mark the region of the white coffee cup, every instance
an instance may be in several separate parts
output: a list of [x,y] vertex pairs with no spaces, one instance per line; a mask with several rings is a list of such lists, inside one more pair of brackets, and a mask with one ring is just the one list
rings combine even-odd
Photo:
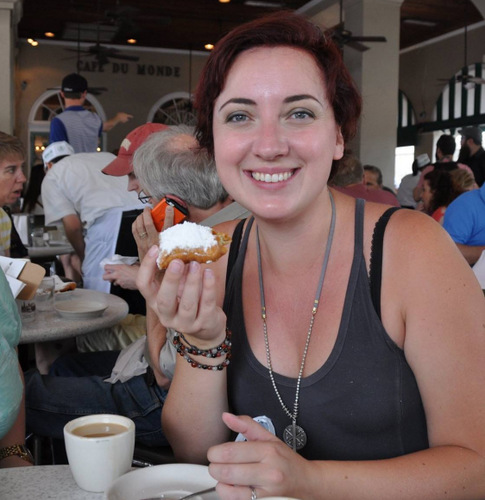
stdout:
[[71,471],[76,482],[83,490],[94,492],[104,492],[114,480],[125,473],[130,469],[133,457],[135,437],[135,423],[130,419],[123,416],[107,414],[96,414],[77,418],[67,423],[64,427],[64,436],[67,455]]

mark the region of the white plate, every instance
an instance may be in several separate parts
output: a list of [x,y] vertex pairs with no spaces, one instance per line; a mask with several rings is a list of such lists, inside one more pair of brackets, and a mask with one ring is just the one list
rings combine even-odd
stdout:
[[[165,494],[167,498],[179,498],[190,493],[215,486],[217,481],[211,477],[206,466],[190,464],[166,464],[136,470],[128,473],[115,480],[106,492],[106,500],[138,500],[149,497]],[[215,492],[195,499],[204,500],[219,500],[219,496]]]
[[81,319],[100,317],[107,308],[108,305],[97,302],[73,298],[73,299],[56,302],[54,307],[60,316],[71,319]]

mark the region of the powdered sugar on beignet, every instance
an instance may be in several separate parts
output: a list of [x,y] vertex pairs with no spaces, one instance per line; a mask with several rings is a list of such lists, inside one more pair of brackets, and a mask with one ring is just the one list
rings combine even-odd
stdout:
[[185,262],[196,261],[202,263],[213,262],[219,258],[227,252],[226,246],[232,239],[227,235],[222,233],[217,233],[208,227],[185,221],[169,228],[160,233],[159,251],[159,255],[157,259],[157,264],[160,269],[165,269],[172,260],[176,259],[180,259]]

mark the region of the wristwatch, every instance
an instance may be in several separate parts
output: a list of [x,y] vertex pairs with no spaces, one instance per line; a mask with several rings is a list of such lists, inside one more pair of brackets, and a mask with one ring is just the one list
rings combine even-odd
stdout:
[[0,460],[4,459],[11,456],[17,456],[23,460],[27,461],[33,465],[34,461],[33,457],[29,449],[24,445],[18,444],[7,446],[0,449]]

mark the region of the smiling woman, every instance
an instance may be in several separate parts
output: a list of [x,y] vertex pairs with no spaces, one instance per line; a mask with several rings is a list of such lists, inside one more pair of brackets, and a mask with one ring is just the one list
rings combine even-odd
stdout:
[[23,146],[19,139],[0,131],[0,255],[9,255],[12,224],[10,219],[6,212],[1,207],[15,203],[20,197],[22,193],[22,189],[26,179],[22,169],[25,155]]
[[[185,357],[177,357],[175,372],[162,416],[164,429],[178,459],[184,462],[210,462],[210,474],[218,481],[217,492],[222,499],[248,500],[260,497],[395,499],[485,498],[485,375],[483,369],[485,312],[482,292],[471,270],[442,229],[426,215],[354,199],[327,187],[335,164],[355,131],[360,111],[360,98],[335,44],[303,17],[283,11],[236,28],[216,45],[201,76],[197,90],[198,138],[214,157],[219,176],[229,195],[254,215],[250,220],[216,226],[216,230],[233,236],[229,254],[209,266],[173,260],[159,283],[153,249],[141,264],[137,283],[162,325],[177,330]],[[257,423],[262,416],[274,429],[274,434]],[[232,443],[232,432],[240,435]]]

